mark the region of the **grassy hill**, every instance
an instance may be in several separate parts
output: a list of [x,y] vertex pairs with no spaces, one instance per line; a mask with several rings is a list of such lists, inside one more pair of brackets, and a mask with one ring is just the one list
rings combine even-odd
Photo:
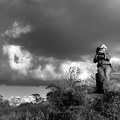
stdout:
[[20,104],[22,105],[16,107],[12,107],[5,103],[0,102],[0,120],[120,120],[120,94],[119,90],[120,86],[120,81],[119,74],[113,74],[112,72],[111,76],[110,87],[109,85],[110,90],[109,90],[104,93],[97,93],[96,90],[96,86],[94,85],[81,85],[83,84],[78,85],[79,82],[81,82],[81,81],[77,81],[75,77],[78,77],[72,73],[72,77],[70,73],[70,75],[67,79],[60,81],[55,84],[51,84],[46,88],[51,90],[49,92],[47,95],[47,101],[40,103],[41,104],[28,103]]

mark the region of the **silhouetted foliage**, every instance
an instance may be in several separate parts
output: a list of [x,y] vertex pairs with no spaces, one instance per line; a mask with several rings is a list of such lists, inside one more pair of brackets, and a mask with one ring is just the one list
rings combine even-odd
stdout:
[[32,94],[32,95],[35,99],[36,103],[38,103],[42,100],[42,96],[41,98],[40,94],[36,93],[37,94]]
[[9,107],[9,101],[7,100],[3,100],[5,101],[0,102],[0,107]]

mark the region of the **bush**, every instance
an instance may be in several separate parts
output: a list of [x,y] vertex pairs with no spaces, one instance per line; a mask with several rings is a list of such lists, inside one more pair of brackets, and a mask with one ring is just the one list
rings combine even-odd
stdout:
[[48,120],[46,119],[47,117],[45,116],[49,116],[47,114],[49,113],[47,112],[48,106],[43,104],[33,104],[29,103],[31,104],[26,104],[16,107],[2,108],[0,109],[1,117],[0,115],[0,120]]
[[94,108],[95,108],[96,112],[97,111],[102,115],[110,119],[111,120],[119,120],[120,116],[120,93],[114,93],[113,92],[105,94],[103,98],[97,101]]

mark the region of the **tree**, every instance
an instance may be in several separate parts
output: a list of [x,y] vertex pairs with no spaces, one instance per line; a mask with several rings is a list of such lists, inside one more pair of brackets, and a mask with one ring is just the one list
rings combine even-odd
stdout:
[[3,96],[1,94],[0,96],[0,102],[4,101],[3,100]]
[[35,93],[37,94],[32,94],[32,95],[35,99],[36,103],[40,103],[42,99],[42,97],[40,95],[40,94]]
[[2,107],[6,108],[4,107],[9,107],[10,105],[9,106],[9,101],[7,100],[2,100],[4,101],[0,102],[0,107],[4,108]]
[[75,87],[76,83],[80,82],[79,76],[82,72],[82,70],[78,67],[70,67],[67,73],[66,74],[66,78],[65,78],[68,82],[69,86],[73,87],[74,85]]
[[68,72],[67,72],[65,80],[59,81],[59,83],[55,84],[50,84],[47,88],[48,90],[48,88],[52,90],[48,93],[47,94],[47,99],[50,103],[53,109],[56,109],[62,111],[68,109],[69,107],[82,104],[82,95],[80,89],[75,85],[79,82],[79,78],[78,77],[81,73],[81,72],[80,68],[76,67],[70,67]]

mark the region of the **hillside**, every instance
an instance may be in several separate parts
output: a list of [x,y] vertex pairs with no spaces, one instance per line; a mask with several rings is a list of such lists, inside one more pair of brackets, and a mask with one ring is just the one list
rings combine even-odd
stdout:
[[[9,106],[8,102],[4,102],[6,101],[0,103],[0,120],[119,120],[120,116],[120,85],[120,77],[119,73],[112,72],[111,76],[111,80],[109,83],[109,90],[104,93],[100,93],[96,92],[96,84],[89,84],[88,83],[92,81],[94,83],[95,83],[95,79],[88,79],[82,83],[82,80],[77,81],[77,77],[79,73],[73,70],[74,71],[70,71],[70,74],[66,74],[68,75],[66,79],[60,81],[53,84],[51,84],[45,89],[47,89],[51,90],[47,93],[46,99],[47,100],[36,104],[35,102],[23,103],[21,105],[17,106]],[[32,97],[28,97],[31,98],[28,100],[33,100]],[[28,99],[29,98],[25,98],[24,100]],[[19,97],[17,97],[18,101]],[[83,84],[86,83],[87,83],[87,84]]]

